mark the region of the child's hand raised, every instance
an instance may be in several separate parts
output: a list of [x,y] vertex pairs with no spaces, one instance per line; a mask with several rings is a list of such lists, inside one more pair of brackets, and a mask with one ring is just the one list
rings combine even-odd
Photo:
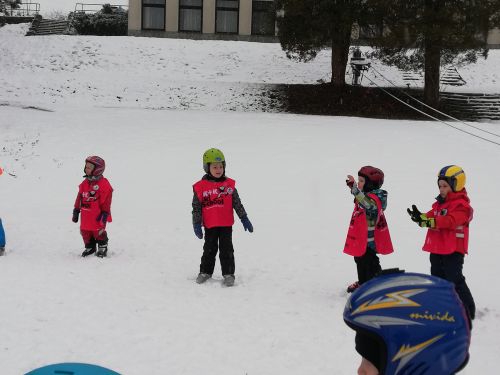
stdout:
[[355,180],[353,176],[352,175],[348,175],[346,180],[346,184],[351,190],[354,185],[355,183]]

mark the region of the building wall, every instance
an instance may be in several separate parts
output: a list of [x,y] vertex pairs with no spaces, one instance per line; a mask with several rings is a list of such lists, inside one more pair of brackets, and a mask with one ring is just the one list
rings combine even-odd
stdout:
[[203,17],[202,32],[205,34],[210,34],[215,33],[215,12],[216,0],[203,0]]
[[146,36],[180,38],[208,39],[243,40],[267,42],[278,42],[277,36],[262,36],[252,35],[252,0],[239,0],[238,30],[238,34],[221,34],[215,33],[216,9],[216,0],[203,0],[202,29],[202,33],[179,33],[179,0],[166,0],[165,21],[165,30],[142,30],[142,0],[129,0],[128,34],[136,36]]
[[492,30],[489,33],[487,41],[488,45],[492,48],[500,48],[500,29],[496,28]]
[[252,0],[240,0],[239,27],[239,35],[251,35],[252,13]]
[[179,22],[178,18],[179,14],[179,0],[167,0],[166,3],[166,12],[165,27],[166,31],[171,32],[177,32],[178,30],[178,26]]
[[[160,31],[142,30],[142,0],[129,0],[128,35],[179,38],[208,39],[243,40],[267,42],[278,42],[277,36],[260,36],[252,35],[252,0],[239,0],[239,31],[237,35],[215,34],[216,5],[216,0],[203,0],[203,10],[202,33],[178,33],[179,17],[179,0],[166,0],[165,31]],[[492,29],[488,36],[488,44],[490,48],[500,48],[500,29]]]
[[141,0],[129,0],[129,7],[128,26],[128,30],[131,31],[140,31],[141,29]]

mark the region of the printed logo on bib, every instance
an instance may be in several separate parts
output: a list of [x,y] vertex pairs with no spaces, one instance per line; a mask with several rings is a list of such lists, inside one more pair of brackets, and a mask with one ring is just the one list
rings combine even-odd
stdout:
[[[90,191],[86,191],[82,192],[82,203],[89,202],[93,202],[97,200],[96,193],[95,189]],[[86,205],[81,205],[84,207],[86,207]]]
[[224,205],[224,197],[233,193],[233,189],[229,187],[221,186],[218,189],[216,188],[208,190],[202,192],[202,207],[211,207],[215,205],[219,206]]

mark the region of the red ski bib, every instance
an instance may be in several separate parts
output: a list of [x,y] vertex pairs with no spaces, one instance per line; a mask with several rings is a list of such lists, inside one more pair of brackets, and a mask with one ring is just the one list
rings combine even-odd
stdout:
[[227,177],[224,181],[218,182],[204,179],[193,185],[194,191],[202,205],[202,219],[204,227],[208,228],[226,226],[231,226],[234,224],[233,203],[233,194],[235,187],[235,181]]
[[[352,256],[359,257],[365,254],[368,241],[368,227],[365,210],[356,202],[351,219],[343,252]],[[374,194],[368,193],[367,195],[375,201],[377,205],[378,211],[377,223],[374,232],[374,236],[375,246],[377,253],[385,255],[393,252],[393,248],[388,227],[382,207],[380,199]]]

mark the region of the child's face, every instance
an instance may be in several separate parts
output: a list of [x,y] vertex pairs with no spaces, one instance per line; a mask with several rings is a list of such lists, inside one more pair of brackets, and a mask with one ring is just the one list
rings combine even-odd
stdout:
[[447,194],[452,191],[452,190],[450,186],[447,182],[443,180],[439,180],[438,183],[440,194],[440,195],[442,198],[446,198]]
[[84,172],[87,176],[91,176],[92,172],[94,169],[94,165],[91,163],[87,162],[85,165]]
[[363,191],[363,188],[365,184],[365,178],[361,176],[358,176],[358,181],[357,185],[359,190],[362,191]]
[[218,178],[219,178],[223,175],[224,171],[223,163],[220,162],[210,163],[210,173],[213,177]]

